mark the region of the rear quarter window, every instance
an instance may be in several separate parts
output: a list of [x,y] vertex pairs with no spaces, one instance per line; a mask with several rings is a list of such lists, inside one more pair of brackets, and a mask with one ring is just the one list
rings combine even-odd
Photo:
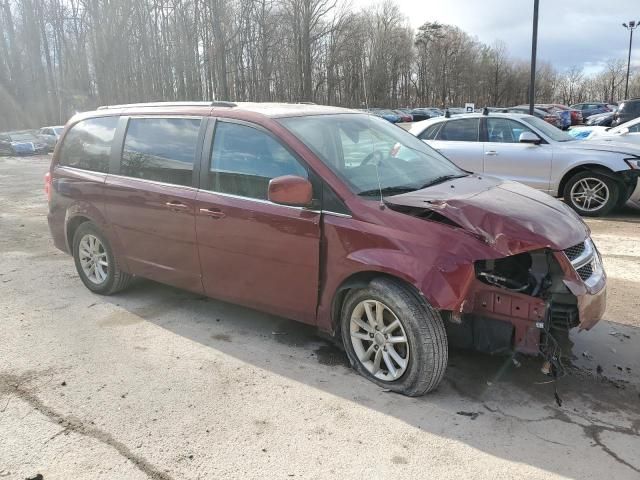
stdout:
[[67,134],[64,140],[60,156],[59,165],[73,167],[97,172],[108,173],[109,163],[112,143],[119,117],[103,117],[84,120],[75,124]]
[[447,141],[455,141],[478,142],[478,134],[479,120],[475,118],[473,119],[464,119],[448,121],[442,127],[438,135],[437,139]]
[[434,140],[439,130],[442,125],[442,123],[437,123],[435,124],[430,126],[423,131],[418,137],[422,140]]

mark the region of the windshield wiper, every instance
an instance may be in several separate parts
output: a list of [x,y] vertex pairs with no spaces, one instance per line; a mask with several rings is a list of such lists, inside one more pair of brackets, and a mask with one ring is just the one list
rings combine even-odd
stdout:
[[451,175],[445,175],[438,177],[431,181],[425,184],[420,187],[421,189],[445,182],[445,181],[458,178],[462,178],[468,176],[468,174],[459,174],[455,175],[449,174]]
[[371,196],[375,195],[377,196],[394,195],[398,194],[412,192],[418,189],[414,187],[404,186],[390,186],[379,189],[377,188],[363,191],[358,193],[359,196]]

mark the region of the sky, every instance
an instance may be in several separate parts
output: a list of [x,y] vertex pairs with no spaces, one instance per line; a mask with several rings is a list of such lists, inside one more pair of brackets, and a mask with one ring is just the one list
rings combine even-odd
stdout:
[[[557,69],[562,71],[573,66],[583,67],[586,73],[594,73],[600,70],[607,59],[614,58],[627,60],[629,33],[621,24],[630,20],[640,21],[640,0],[540,0],[538,36],[538,60],[548,61]],[[531,54],[533,0],[395,0],[414,28],[427,21],[436,21],[457,26],[472,36],[487,44],[503,41],[512,57],[528,60]],[[634,33],[634,46],[632,50],[632,66],[640,67],[640,27]],[[362,7],[372,2],[365,0],[354,0],[355,7]]]

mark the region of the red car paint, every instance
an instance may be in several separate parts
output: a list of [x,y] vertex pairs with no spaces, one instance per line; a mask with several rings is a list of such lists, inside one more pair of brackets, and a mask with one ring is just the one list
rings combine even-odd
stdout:
[[573,109],[565,105],[559,104],[550,104],[550,106],[563,110],[569,110],[571,117],[571,126],[577,125],[581,125],[583,122],[583,116],[581,110]]
[[[413,285],[435,309],[445,312],[481,315],[515,325],[514,347],[526,352],[536,352],[541,332],[535,324],[545,317],[547,306],[541,299],[504,290],[481,282],[475,276],[474,261],[496,259],[535,249],[551,249],[561,266],[567,288],[577,297],[581,327],[590,328],[602,317],[605,303],[605,276],[594,288],[587,288],[562,250],[584,241],[590,235],[587,227],[572,210],[548,196],[516,183],[472,175],[411,193],[387,197],[388,207],[381,206],[379,201],[359,197],[298,138],[278,122],[276,118],[331,113],[351,114],[350,110],[306,105],[248,105],[236,108],[188,107],[138,107],[102,110],[75,116],[68,124],[54,154],[51,166],[51,197],[48,219],[55,246],[70,253],[71,233],[80,221],[92,220],[106,235],[124,271],[213,297],[259,309],[313,325],[329,333],[337,330],[343,287],[357,285],[376,275],[390,275]],[[95,173],[59,165],[60,148],[69,129],[81,119],[117,115],[183,115],[244,120],[269,131],[308,165],[338,195],[350,212],[349,216],[313,208],[286,207],[275,203],[219,194],[202,188],[205,183],[184,187],[104,173]],[[440,214],[446,222],[427,220],[396,211],[393,206],[428,209]],[[299,182],[281,177],[277,182],[282,190],[305,190]]]

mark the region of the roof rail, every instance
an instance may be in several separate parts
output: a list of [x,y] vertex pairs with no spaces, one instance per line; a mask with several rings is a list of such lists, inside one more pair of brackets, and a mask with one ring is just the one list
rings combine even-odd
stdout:
[[176,106],[174,107],[202,106],[211,106],[212,102],[204,101],[170,101],[168,102],[160,102],[138,103],[99,106],[97,110],[113,109],[117,109],[139,107],[169,107]]

